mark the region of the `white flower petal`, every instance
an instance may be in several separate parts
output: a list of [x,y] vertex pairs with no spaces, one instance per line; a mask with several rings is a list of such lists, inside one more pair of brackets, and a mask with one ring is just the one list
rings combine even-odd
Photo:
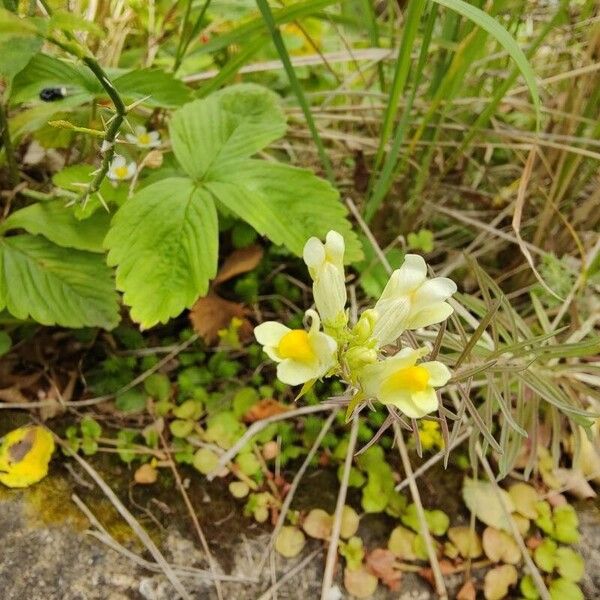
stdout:
[[428,362],[424,362],[419,365],[427,370],[430,378],[428,382],[430,386],[435,387],[445,386],[452,374],[446,365],[438,361],[430,361]]
[[145,127],[141,125],[137,125],[134,129],[136,136],[139,136],[145,134],[147,131],[146,127]]
[[137,136],[130,134],[126,134],[126,136],[125,136],[127,141],[133,144],[137,144]]
[[416,392],[411,395],[411,403],[404,408],[409,410],[403,410],[404,413],[411,418],[420,418],[428,414],[437,410],[439,404],[437,394],[433,388],[428,388],[420,392]]
[[325,324],[331,324],[343,318],[344,311],[347,299],[347,292],[344,279],[344,273],[335,265],[329,262],[325,262],[322,267],[318,268],[315,274],[313,289],[313,294],[316,306],[321,318]]
[[126,160],[124,156],[120,155],[115,155],[111,163],[111,169],[121,167],[126,165]]
[[159,140],[160,139],[160,135],[158,131],[151,131],[150,133],[149,131],[149,136],[152,142],[155,142]]
[[335,355],[337,348],[337,342],[330,336],[321,332],[308,334],[312,348],[315,353],[324,372],[328,371],[335,364]]
[[275,362],[280,362],[284,360],[279,354],[274,346],[269,346],[265,345],[264,347],[263,345],[263,350],[269,357],[269,358]]
[[304,363],[290,359],[286,359],[278,364],[277,369],[277,376],[280,381],[289,385],[300,385],[306,382],[319,377],[323,374],[321,367],[316,361],[313,363]]
[[325,247],[319,239],[315,237],[311,237],[305,244],[303,252],[303,258],[305,263],[309,269],[318,269],[324,262],[326,258]]
[[457,291],[457,287],[455,282],[448,278],[438,277],[424,282],[417,290],[414,294],[413,302],[416,311],[420,305],[426,305],[445,301]]
[[332,230],[327,233],[326,240],[326,252],[328,260],[332,262],[341,268],[343,264],[343,260],[345,249],[345,243],[342,235],[335,231]]
[[407,329],[417,329],[441,322],[448,318],[453,313],[453,309],[447,302],[441,302],[426,307],[410,316],[407,325]]
[[126,179],[130,179],[134,176],[137,169],[136,165],[133,161],[127,165],[127,172]]
[[375,310],[377,317],[373,331],[373,337],[378,341],[380,346],[384,346],[395,342],[408,327],[411,306],[409,298],[405,296],[399,296],[399,297],[383,301],[380,300],[375,306]]
[[283,336],[292,330],[278,322],[272,321],[268,321],[259,325],[254,328],[254,335],[258,342],[263,346],[276,347]]
[[377,398],[382,404],[397,406],[403,413],[408,414],[405,412],[414,410],[411,401],[411,393],[405,390],[395,391],[388,390],[380,392]]

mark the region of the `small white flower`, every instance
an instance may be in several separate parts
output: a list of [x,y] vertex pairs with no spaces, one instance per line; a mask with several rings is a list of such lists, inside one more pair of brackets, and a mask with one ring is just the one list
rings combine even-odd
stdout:
[[153,131],[148,132],[144,126],[136,126],[134,130],[136,134],[127,134],[126,139],[131,143],[136,145],[140,148],[155,148],[160,146],[161,142],[159,132]]
[[127,163],[125,157],[118,155],[116,155],[111,163],[107,174],[108,178],[114,181],[125,181],[131,179],[134,175],[136,171],[136,166],[135,162]]
[[456,292],[457,286],[450,278],[439,278],[427,279],[427,266],[424,259],[420,255],[407,254],[401,267],[393,272],[375,308],[378,317],[374,327],[374,335],[380,346],[392,343],[406,330],[422,328],[442,321],[449,317],[454,309],[445,301]]
[[360,376],[360,380],[363,391],[368,397],[372,397],[387,405],[393,405],[410,418],[420,418],[438,409],[438,398],[435,388],[445,385],[451,377],[450,371],[443,363],[436,361],[424,362],[417,365],[417,361],[429,350],[405,348],[394,356],[374,364],[364,366]]
[[335,365],[337,345],[336,341],[328,335],[319,331],[320,325],[319,317],[315,311],[310,310],[305,313],[312,320],[309,332],[302,329],[291,329],[278,322],[270,321],[258,325],[254,330],[255,337],[269,357],[277,363],[277,376],[280,381],[289,385],[300,385],[323,376]]
[[305,245],[303,256],[313,282],[313,294],[316,306],[325,327],[337,328],[346,325],[346,318],[345,307],[347,299],[343,261],[345,246],[343,237],[335,231],[329,231],[324,245],[317,237],[310,238]]

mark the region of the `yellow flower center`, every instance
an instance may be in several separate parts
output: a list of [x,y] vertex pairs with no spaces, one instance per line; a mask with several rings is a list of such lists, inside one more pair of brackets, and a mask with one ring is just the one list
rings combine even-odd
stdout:
[[139,135],[138,136],[138,144],[143,145],[148,145],[151,141],[150,135],[147,133],[143,133]]
[[429,372],[423,366],[412,366],[406,368],[400,369],[388,378],[387,384],[393,389],[397,391],[404,390],[411,392],[419,392],[424,390],[428,387],[428,383],[430,378]]
[[115,168],[115,175],[120,179],[125,179],[128,175],[128,170],[127,166],[120,166]]
[[278,345],[277,351],[280,356],[285,359],[291,359],[303,362],[309,362],[315,360],[315,354],[310,344],[308,333],[304,330],[297,329],[289,332],[282,337]]

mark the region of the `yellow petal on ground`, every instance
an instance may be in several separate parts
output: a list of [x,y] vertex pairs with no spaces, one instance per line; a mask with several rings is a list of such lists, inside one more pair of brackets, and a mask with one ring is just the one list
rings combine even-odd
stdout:
[[25,426],[11,431],[2,438],[0,446],[0,482],[9,487],[14,488],[27,487],[38,482],[47,475],[49,463],[55,448],[54,440],[51,434],[46,428],[39,426]]

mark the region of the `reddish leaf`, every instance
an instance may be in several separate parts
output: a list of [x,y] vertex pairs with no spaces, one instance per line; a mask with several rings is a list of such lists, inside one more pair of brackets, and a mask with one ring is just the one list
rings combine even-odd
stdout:
[[226,281],[236,276],[253,270],[260,262],[263,256],[263,249],[257,245],[253,245],[248,247],[236,250],[226,258],[217,275],[213,281],[215,285]]
[[279,414],[283,413],[289,410],[289,407],[271,398],[265,398],[253,406],[244,414],[243,419],[245,422],[250,423],[257,421]]
[[381,548],[377,548],[368,554],[366,558],[366,564],[369,571],[376,576],[392,591],[399,591],[402,576],[402,572],[395,568],[396,557],[391,551]]
[[476,590],[474,584],[472,580],[468,580],[460,589],[457,594],[456,600],[476,600]]
[[232,319],[236,317],[242,320],[242,325],[239,331],[241,339],[248,338],[251,334],[252,328],[249,322],[246,318],[248,311],[242,304],[228,301],[216,295],[211,295],[198,299],[190,311],[189,317],[195,331],[202,336],[206,343],[210,344],[218,341],[218,332],[228,327]]

